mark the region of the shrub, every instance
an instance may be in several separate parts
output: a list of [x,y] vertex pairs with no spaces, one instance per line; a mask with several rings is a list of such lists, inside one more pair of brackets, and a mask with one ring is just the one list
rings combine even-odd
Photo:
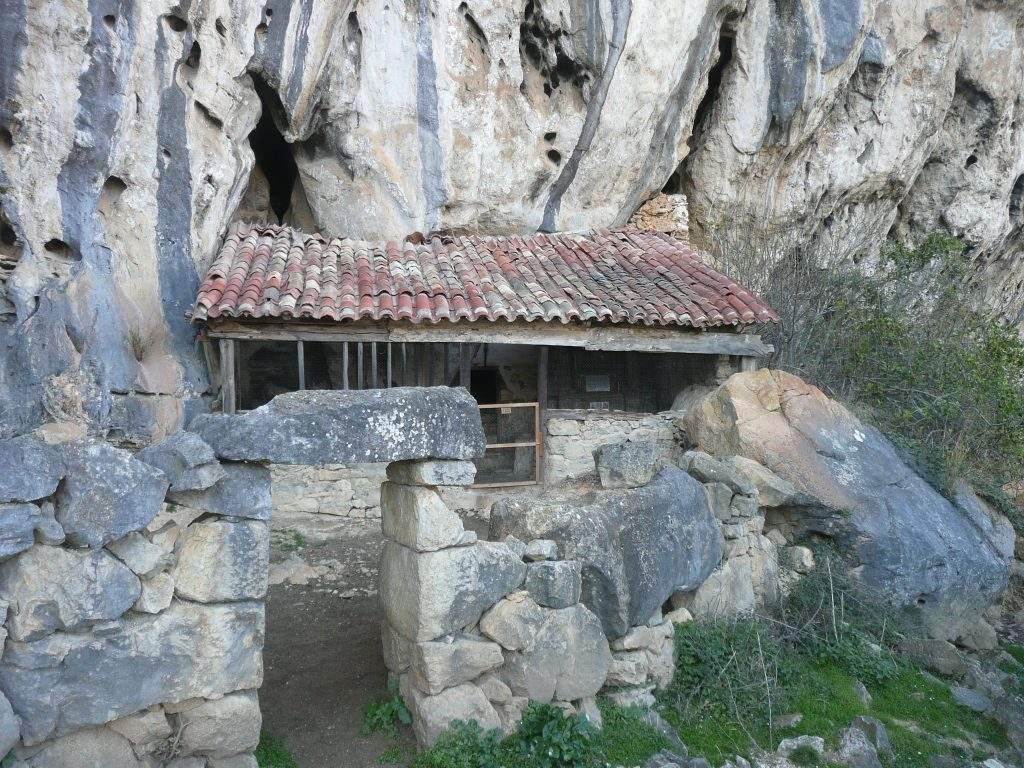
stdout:
[[957,479],[968,479],[1006,513],[1016,512],[1001,486],[1024,478],[1024,343],[1016,330],[971,303],[965,290],[970,270],[962,242],[945,234],[932,234],[914,247],[892,242],[874,256],[865,243],[824,242],[811,251],[795,243],[789,232],[713,226],[706,229],[703,243],[719,266],[765,298],[779,313],[783,324],[760,329],[776,349],[768,365],[793,372],[848,403],[887,434],[923,476],[948,495]]
[[789,756],[789,761],[795,765],[800,766],[818,766],[820,762],[819,754],[811,747],[806,745],[801,745],[792,751]]
[[588,768],[597,757],[595,729],[586,718],[566,715],[562,710],[549,704],[531,702],[525,710],[516,738],[519,753],[531,768]]
[[408,710],[398,691],[396,683],[392,682],[389,686],[389,697],[368,703],[364,708],[362,730],[364,734],[379,732],[392,737],[397,736],[397,724],[409,725],[412,721],[411,715]]
[[443,733],[432,747],[420,753],[413,763],[414,768],[508,768],[508,762],[503,759],[502,738],[500,732],[496,730],[485,731],[475,721],[463,722],[455,721],[451,728]]

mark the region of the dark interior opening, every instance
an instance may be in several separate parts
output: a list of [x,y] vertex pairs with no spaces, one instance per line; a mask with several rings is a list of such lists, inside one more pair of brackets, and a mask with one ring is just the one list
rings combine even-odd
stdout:
[[256,165],[264,175],[268,182],[270,206],[278,220],[281,224],[291,205],[292,195],[298,175],[298,169],[294,158],[292,145],[287,142],[279,129],[275,117],[284,115],[284,109],[276,92],[259,76],[254,74],[253,81],[262,106],[259,122],[248,138],[255,157]]
[[498,402],[500,389],[500,379],[498,370],[494,368],[474,368],[471,372],[470,391],[475,400],[480,404],[494,404]]
[[1011,191],[1009,206],[1009,214],[1011,223],[1018,225],[1024,222],[1024,174],[1022,174],[1016,180]]

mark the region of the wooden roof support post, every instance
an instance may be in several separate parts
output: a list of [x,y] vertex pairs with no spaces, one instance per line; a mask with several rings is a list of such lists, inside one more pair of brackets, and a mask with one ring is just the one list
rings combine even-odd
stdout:
[[742,356],[740,359],[740,372],[753,372],[758,370],[759,364],[758,358],[750,356]]
[[537,375],[537,392],[538,402],[536,432],[536,441],[537,483],[544,483],[544,465],[543,461],[544,447],[544,436],[546,429],[546,412],[548,396],[548,346],[540,346],[538,350]]
[[221,339],[219,343],[220,349],[220,368],[222,412],[228,414],[236,413],[235,363],[235,339]]

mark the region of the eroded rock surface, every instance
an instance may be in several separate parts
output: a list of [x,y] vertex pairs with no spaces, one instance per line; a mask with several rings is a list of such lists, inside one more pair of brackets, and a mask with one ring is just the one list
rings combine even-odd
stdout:
[[831,536],[863,566],[858,570],[863,580],[903,606],[920,608],[937,631],[956,638],[962,621],[969,621],[1006,588],[1012,554],[1012,530],[996,511],[976,505],[964,510],[943,497],[907,466],[887,439],[816,388],[785,372],[763,370],[734,375],[683,417],[687,432],[700,449],[719,456],[741,455],[758,462],[818,501],[816,506],[793,507],[790,521],[798,528]]
[[526,541],[541,538],[555,540],[563,557],[580,561],[582,568],[582,602],[598,615],[609,638],[625,634],[630,627],[646,622],[676,590],[692,590],[699,586],[719,563],[723,552],[723,538],[702,486],[685,472],[671,467],[662,470],[649,485],[633,489],[596,491],[580,496],[576,488],[563,495],[547,494],[544,499],[513,498],[496,501],[491,513],[490,538],[497,539],[510,534]]

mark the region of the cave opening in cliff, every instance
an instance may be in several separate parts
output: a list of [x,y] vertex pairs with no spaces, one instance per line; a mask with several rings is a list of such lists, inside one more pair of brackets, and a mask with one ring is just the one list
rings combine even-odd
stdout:
[[291,207],[298,176],[298,170],[291,145],[285,138],[278,126],[275,117],[284,117],[284,108],[277,94],[259,75],[253,74],[253,82],[262,107],[260,118],[256,128],[249,134],[249,142],[254,154],[256,167],[266,180],[269,208],[277,218],[278,223],[283,223]]
[[[703,142],[705,134],[710,124],[714,108],[719,98],[724,74],[733,60],[734,54],[736,26],[738,19],[737,15],[729,15],[723,22],[719,36],[717,50],[717,57],[708,74],[707,88],[695,112],[692,131],[687,141],[689,150],[688,157],[692,156]],[[669,178],[662,191],[668,194],[677,194],[683,192],[683,179],[685,172],[685,160]]]

